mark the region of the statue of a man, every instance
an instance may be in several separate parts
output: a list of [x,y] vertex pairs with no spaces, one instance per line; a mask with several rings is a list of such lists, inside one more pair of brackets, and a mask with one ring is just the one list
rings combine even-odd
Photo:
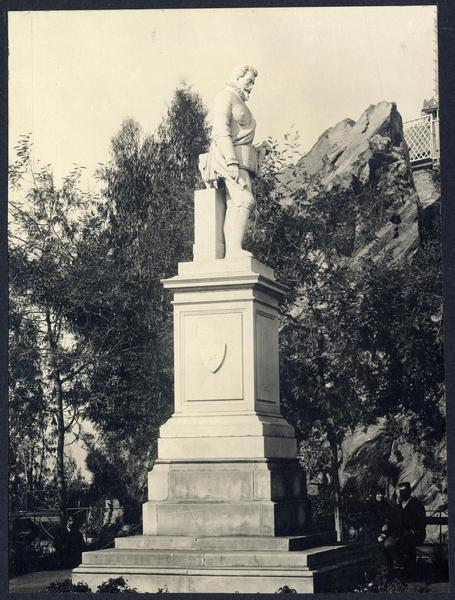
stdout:
[[252,186],[252,178],[257,175],[260,161],[265,154],[268,145],[264,143],[258,149],[253,145],[256,123],[251,112],[246,104],[255,82],[257,71],[252,66],[240,65],[234,69],[230,81],[226,83],[226,87],[216,97],[212,113],[212,139],[209,152],[200,156],[199,168],[206,185],[210,187],[218,187],[218,181],[223,179],[226,193],[226,211],[224,225],[225,257],[252,256],[252,254],[241,247],[247,226],[250,212],[255,202]]

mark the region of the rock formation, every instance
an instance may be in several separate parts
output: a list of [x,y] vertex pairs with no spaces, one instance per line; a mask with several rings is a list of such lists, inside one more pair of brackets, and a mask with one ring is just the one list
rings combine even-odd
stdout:
[[377,260],[386,254],[394,261],[410,260],[418,247],[421,234],[421,223],[438,216],[439,194],[429,172],[412,173],[406,144],[403,135],[402,119],[394,103],[384,102],[368,107],[356,122],[348,118],[325,131],[310,150],[300,160],[295,167],[289,168],[282,173],[281,179],[289,193],[285,203],[292,202],[293,192],[305,188],[308,200],[320,193],[336,194],[342,198],[344,193],[355,197],[357,210],[353,218],[351,249],[356,259],[368,257]]

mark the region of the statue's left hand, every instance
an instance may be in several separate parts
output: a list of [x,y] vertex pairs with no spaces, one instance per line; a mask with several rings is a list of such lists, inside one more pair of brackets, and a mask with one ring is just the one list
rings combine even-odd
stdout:
[[231,164],[229,165],[228,166],[228,170],[231,177],[235,182],[238,182],[239,178],[239,168],[238,164]]

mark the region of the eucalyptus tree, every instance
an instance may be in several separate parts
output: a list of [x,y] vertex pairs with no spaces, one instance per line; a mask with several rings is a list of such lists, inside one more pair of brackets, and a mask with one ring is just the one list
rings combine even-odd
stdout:
[[[90,355],[77,343],[69,316],[77,303],[77,310],[84,311],[77,274],[79,248],[83,243],[84,231],[90,219],[88,210],[92,200],[78,190],[80,169],[76,168],[64,179],[60,187],[56,186],[49,165],[35,168],[32,160],[30,136],[22,136],[17,147],[17,159],[11,166],[9,172],[11,190],[9,240],[9,272],[11,305],[10,398],[10,413],[13,433],[23,424],[28,444],[32,445],[37,437],[42,439],[41,445],[43,453],[49,433],[47,425],[51,426],[51,445],[55,439],[55,474],[59,495],[58,502],[62,526],[66,523],[67,491],[64,455],[68,432],[76,430],[87,401],[86,373],[90,365]],[[25,441],[15,434],[10,437],[13,455],[20,453]],[[31,411],[25,416],[23,410],[27,405]],[[26,374],[23,361],[30,370]],[[30,422],[30,432],[25,425]]]
[[30,502],[37,491],[43,488],[44,483],[48,478],[48,459],[51,451],[48,430],[49,418],[43,390],[43,378],[38,340],[39,335],[37,325],[33,318],[23,318],[27,313],[14,291],[11,287],[9,304],[9,492],[11,513],[30,506]]

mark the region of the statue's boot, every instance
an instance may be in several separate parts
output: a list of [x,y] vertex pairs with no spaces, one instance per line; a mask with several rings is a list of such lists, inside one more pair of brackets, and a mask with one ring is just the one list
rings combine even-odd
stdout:
[[226,211],[224,228],[225,244],[225,257],[253,256],[252,253],[242,248],[242,243],[249,219],[250,209],[245,207],[229,206]]

